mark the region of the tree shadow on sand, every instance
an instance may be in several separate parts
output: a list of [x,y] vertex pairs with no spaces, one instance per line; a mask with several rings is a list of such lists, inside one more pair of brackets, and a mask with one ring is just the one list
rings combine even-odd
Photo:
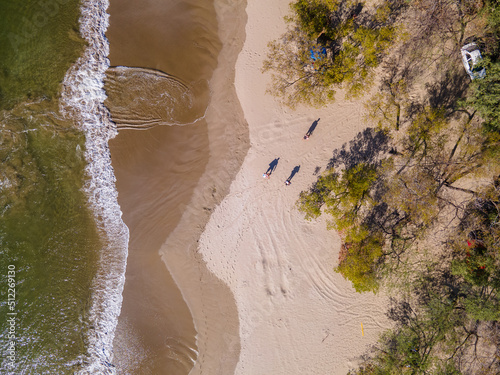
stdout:
[[368,128],[357,134],[356,137],[348,143],[344,144],[341,149],[337,149],[333,151],[333,155],[327,165],[327,169],[337,168],[343,165],[345,169],[349,169],[360,163],[367,163],[373,165],[378,165],[381,160],[381,156],[385,154],[390,150],[389,145],[389,138],[384,132],[376,130],[372,128]]
[[466,76],[465,71],[461,66],[455,66],[443,74],[443,76],[433,82],[426,85],[428,99],[430,106],[434,108],[441,107],[445,109],[449,113],[454,112],[458,100],[465,97],[466,91],[469,85],[470,79]]

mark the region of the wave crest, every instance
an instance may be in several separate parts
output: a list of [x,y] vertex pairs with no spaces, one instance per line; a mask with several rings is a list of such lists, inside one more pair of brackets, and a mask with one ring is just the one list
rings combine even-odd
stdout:
[[63,82],[60,110],[67,117],[71,118],[86,135],[85,156],[88,164],[86,168],[88,179],[84,187],[90,206],[93,211],[105,245],[101,250],[99,268],[93,282],[93,289],[87,335],[88,352],[84,368],[79,374],[115,374],[115,369],[112,363],[112,344],[119,314],[120,314],[128,248],[129,232],[121,218],[122,214],[117,201],[117,192],[115,186],[115,178],[107,141],[116,136],[117,131],[104,104],[106,96],[103,88],[106,70],[109,66],[109,46],[105,34],[110,21],[107,12],[109,0],[84,0],[81,5],[80,32],[88,44],[82,55],[67,73]]

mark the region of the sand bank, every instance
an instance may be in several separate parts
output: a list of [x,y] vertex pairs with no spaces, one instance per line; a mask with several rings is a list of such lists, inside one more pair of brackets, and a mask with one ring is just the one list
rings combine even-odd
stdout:
[[[234,90],[234,68],[237,56],[243,44],[245,19],[244,2],[218,3],[217,24],[213,3],[204,0],[152,1],[139,10],[131,0],[116,0],[110,9],[111,23],[109,32],[111,64],[158,69],[199,88],[205,82],[209,95],[201,94],[202,98],[210,98],[205,116],[194,124],[183,126],[157,126],[147,130],[124,130],[118,122],[119,134],[110,145],[124,220],[130,229],[131,235],[123,305],[114,345],[115,357],[118,373],[135,374],[187,374],[197,357],[195,370],[207,373],[232,374],[239,357],[238,323],[235,303],[229,288],[208,271],[197,251],[197,241],[212,210],[226,193],[239,168],[248,148],[247,127]],[[189,309],[193,312],[195,329]],[[176,284],[167,269],[166,264],[174,277]]]
[[[192,367],[198,351],[192,317],[183,297],[160,256],[159,250],[185,214],[192,211],[190,203],[195,191],[203,195],[204,201],[191,219],[189,229],[179,248],[167,248],[170,254],[180,253],[180,261],[171,260],[168,265],[178,273],[191,275],[190,283],[181,284],[187,296],[196,296],[201,289],[205,298],[196,299],[206,304],[204,300],[215,301],[226,292],[234,323],[233,336],[237,338],[237,321],[235,305],[227,287],[218,281],[193,259],[197,252],[189,252],[208,217],[210,204],[215,206],[237,171],[247,148],[246,126],[239,105],[233,105],[236,97],[232,78],[226,74],[211,79],[215,68],[221,66],[234,70],[235,61],[240,48],[229,53],[228,66],[217,62],[222,45],[219,40],[215,11],[211,2],[206,0],[150,1],[139,8],[135,2],[127,0],[116,0],[111,2],[108,34],[111,64],[154,69],[167,73],[198,89],[197,95],[204,99],[212,97],[206,117],[187,126],[157,126],[147,130],[124,130],[118,120],[119,134],[110,144],[123,218],[130,229],[130,243],[123,303],[114,343],[114,361],[120,374],[187,374]],[[202,185],[202,189],[196,189],[203,174],[215,168],[221,169],[220,184]],[[120,86],[107,86],[109,98],[120,95]],[[208,287],[202,290],[201,278],[209,280]],[[244,22],[237,23],[242,32]],[[213,158],[224,164],[213,164]],[[238,356],[234,354],[233,369]]]
[[[234,373],[243,375],[286,374],[345,374],[349,368],[355,367],[361,355],[376,341],[380,332],[390,326],[385,315],[386,299],[381,295],[355,293],[350,284],[334,271],[340,247],[340,239],[335,232],[326,230],[325,218],[311,222],[306,222],[294,206],[300,190],[306,190],[316,178],[315,174],[323,171],[333,151],[350,140],[365,127],[362,118],[362,102],[346,102],[340,94],[336,103],[321,109],[300,108],[294,111],[284,108],[272,97],[265,93],[270,76],[260,74],[269,41],[280,36],[285,30],[283,17],[288,11],[288,0],[269,1],[263,0],[249,0],[246,10],[248,18],[245,43],[236,65],[236,90],[249,126],[251,146],[240,170],[232,184],[229,193],[213,213],[201,237],[198,250],[211,271],[228,285],[235,298],[239,317],[240,356]],[[269,180],[261,178],[271,162],[279,158],[277,165]],[[314,121],[319,121],[313,135],[307,141],[302,138]],[[298,170],[287,187],[284,183],[294,170]],[[229,374],[208,369],[205,373]],[[201,366],[205,366],[201,357]]]
[[198,358],[190,374],[233,374],[239,358],[240,345],[239,340],[239,325],[235,301],[232,293],[226,284],[208,270],[198,248],[199,239],[211,214],[215,208],[228,193],[230,185],[239,170],[248,149],[249,142],[247,125],[237,97],[234,85],[235,64],[245,38],[246,15],[245,11],[246,1],[235,1],[215,0],[214,4],[217,15],[219,39],[222,43],[222,48],[218,56],[218,64],[210,83],[211,101],[205,118],[207,122],[210,154],[206,169],[198,184],[188,205],[184,207],[184,213],[177,227],[169,236],[161,251],[164,260],[178,285],[192,313],[197,335]]

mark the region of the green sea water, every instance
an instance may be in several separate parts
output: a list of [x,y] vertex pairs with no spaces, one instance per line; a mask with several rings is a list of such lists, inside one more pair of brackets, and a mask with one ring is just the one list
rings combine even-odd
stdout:
[[73,374],[84,366],[87,350],[86,333],[89,327],[88,316],[92,291],[92,281],[97,269],[101,245],[97,228],[82,187],[85,182],[84,134],[58,112],[61,83],[66,72],[80,55],[85,45],[78,33],[80,9],[80,2],[73,0],[0,0],[0,304],[0,374]]

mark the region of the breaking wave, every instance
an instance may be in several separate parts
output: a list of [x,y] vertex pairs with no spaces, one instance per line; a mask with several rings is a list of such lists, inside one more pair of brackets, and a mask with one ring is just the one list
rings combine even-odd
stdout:
[[84,188],[99,228],[104,245],[101,251],[98,272],[94,279],[89,317],[89,325],[86,335],[88,350],[84,368],[79,374],[115,374],[116,370],[112,362],[112,347],[115,330],[121,307],[128,248],[129,232],[121,218],[122,214],[117,201],[117,192],[115,186],[115,178],[107,142],[117,134],[116,126],[111,122],[109,113],[104,104],[106,96],[103,88],[106,70],[109,66],[108,54],[109,46],[105,35],[109,22],[109,16],[106,11],[109,5],[109,0],[83,0],[81,6],[80,33],[88,44],[83,54],[64,77],[60,109],[63,114],[74,121],[85,134],[86,140],[85,158],[88,164],[86,168],[88,179]]

